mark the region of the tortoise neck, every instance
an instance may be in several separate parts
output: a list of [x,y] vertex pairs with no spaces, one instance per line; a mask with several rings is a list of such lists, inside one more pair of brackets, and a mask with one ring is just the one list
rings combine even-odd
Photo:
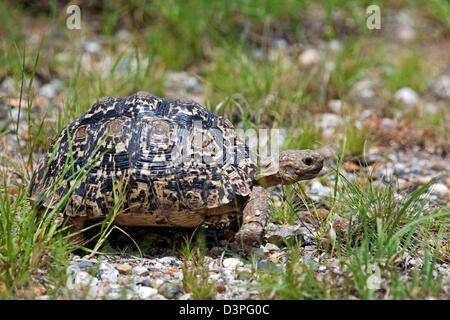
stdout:
[[275,186],[281,184],[281,179],[278,174],[279,173],[274,174],[265,176],[258,176],[258,177],[255,184],[259,186],[266,187],[270,187]]
[[256,181],[256,184],[265,187],[269,187],[274,186],[281,183],[281,178],[279,175],[278,157],[266,157],[259,159],[259,170]]

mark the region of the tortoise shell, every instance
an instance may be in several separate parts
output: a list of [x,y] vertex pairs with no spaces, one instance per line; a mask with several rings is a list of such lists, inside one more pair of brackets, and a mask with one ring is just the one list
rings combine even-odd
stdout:
[[[249,156],[249,151],[228,120],[215,114],[193,101],[163,99],[144,92],[139,92],[129,97],[123,98],[104,97],[98,100],[86,113],[63,129],[53,141],[49,150],[39,165],[32,178],[31,191],[32,197],[47,207],[52,207],[66,195],[68,199],[66,214],[73,216],[88,216],[92,218],[106,216],[115,205],[114,194],[121,186],[125,193],[122,207],[125,213],[148,215],[161,210],[175,214],[209,208],[215,208],[231,202],[237,195],[246,196],[250,193],[256,173],[255,166]],[[158,223],[164,224],[164,214]]]

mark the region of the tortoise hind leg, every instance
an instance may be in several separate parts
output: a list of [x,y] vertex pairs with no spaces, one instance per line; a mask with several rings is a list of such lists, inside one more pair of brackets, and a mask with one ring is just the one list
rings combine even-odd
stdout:
[[253,246],[261,242],[269,213],[269,197],[268,192],[263,188],[258,186],[252,187],[252,192],[249,199],[245,205],[243,211],[243,222],[240,229],[235,236],[235,241],[239,244],[246,248]]
[[69,227],[69,232],[71,235],[69,239],[71,244],[76,245],[81,245],[86,239],[83,233],[81,232],[80,232],[83,228],[87,219],[87,217],[83,216],[78,216],[76,217],[69,217],[68,222],[70,226]]

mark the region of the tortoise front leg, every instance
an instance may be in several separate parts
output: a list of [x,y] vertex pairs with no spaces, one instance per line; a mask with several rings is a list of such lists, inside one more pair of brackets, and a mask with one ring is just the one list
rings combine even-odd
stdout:
[[239,244],[241,244],[245,247],[249,247],[259,243],[261,243],[269,212],[269,194],[265,189],[259,186],[253,186],[249,199],[246,203],[243,210],[243,222],[240,229],[235,236],[235,241]]

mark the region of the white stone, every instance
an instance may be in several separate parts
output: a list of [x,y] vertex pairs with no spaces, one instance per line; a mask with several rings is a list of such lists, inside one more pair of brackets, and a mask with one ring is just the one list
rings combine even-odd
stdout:
[[395,93],[395,98],[401,102],[406,105],[411,105],[415,104],[419,101],[419,97],[417,93],[412,89],[408,87],[404,87],[400,89]]
[[157,289],[144,286],[141,287],[140,286],[137,292],[140,298],[143,299],[147,299],[151,297],[152,296],[156,295],[158,292],[158,290]]
[[268,243],[263,247],[263,251],[266,253],[273,251],[277,251],[280,250],[278,246],[274,244],[270,243]]
[[318,63],[320,58],[319,52],[317,50],[310,48],[311,49],[307,49],[304,51],[302,53],[299,57],[299,62],[302,66],[309,67]]
[[111,283],[116,283],[119,277],[119,272],[111,265],[105,262],[102,262],[99,267],[99,273],[100,277],[102,280],[106,280]]
[[431,90],[433,94],[437,97],[441,99],[448,100],[450,100],[450,75],[444,75],[433,81],[431,83]]
[[331,40],[328,44],[329,49],[334,52],[337,52],[341,50],[343,46],[338,40]]
[[101,47],[99,43],[94,41],[87,41],[84,46],[86,51],[92,53],[99,52],[101,49]]
[[134,275],[140,275],[148,271],[147,268],[146,268],[142,266],[137,266],[133,268],[132,273]]
[[449,190],[447,186],[441,183],[438,183],[432,186],[430,192],[443,197],[447,195],[449,192]]
[[322,185],[320,181],[316,180],[312,183],[310,190],[310,193],[317,194],[315,195],[322,196],[327,196],[331,193],[332,189],[330,187],[324,186]]
[[333,111],[335,113],[340,113],[342,109],[342,101],[338,99],[333,99],[328,101],[328,106],[332,112]]
[[176,259],[175,257],[171,256],[165,256],[167,257],[163,257],[159,259],[158,259],[160,263],[165,264],[163,265],[168,265],[175,264],[177,260]]
[[79,289],[89,285],[94,286],[97,284],[98,280],[98,279],[93,277],[88,273],[84,271],[79,271],[75,274],[74,285],[75,283],[75,288],[78,288]]
[[64,89],[64,85],[61,80],[56,79],[51,81],[51,82],[44,85],[39,89],[40,95],[45,97],[49,99],[51,99],[55,97]]
[[342,118],[338,115],[331,113],[322,113],[317,116],[317,119],[316,124],[320,127],[324,129],[331,128],[335,128],[339,126],[342,122]]
[[243,266],[244,264],[239,259],[233,258],[228,258],[223,260],[223,267],[226,268],[234,269],[235,268],[238,266]]

